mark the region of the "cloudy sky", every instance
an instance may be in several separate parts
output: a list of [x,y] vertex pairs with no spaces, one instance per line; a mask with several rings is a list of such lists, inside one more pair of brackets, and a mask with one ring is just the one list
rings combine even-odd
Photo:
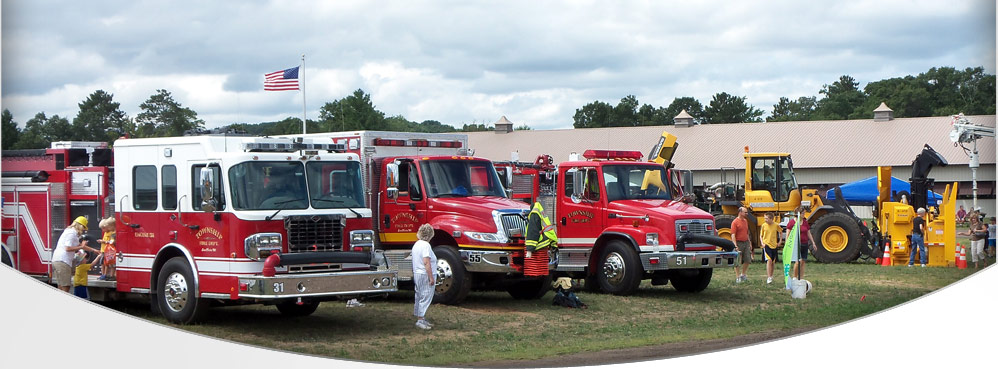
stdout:
[[263,92],[263,74],[299,65],[304,54],[307,116],[315,120],[321,105],[363,89],[386,116],[401,115],[416,122],[431,119],[459,127],[466,123],[492,123],[505,114],[513,123],[539,129],[571,128],[575,109],[597,100],[614,104],[631,93],[643,104],[666,107],[676,97],[693,96],[706,105],[718,91],[746,97],[747,102],[768,113],[779,97],[811,96],[843,74],[852,75],[863,87],[867,82],[922,73],[935,66],[982,67],[995,74],[995,1],[830,1],[817,4],[806,1],[285,1],[57,1],[11,0],[2,2],[2,105],[21,126],[38,112],[75,118],[79,103],[97,89],[109,92],[129,116],[137,116],[140,104],[161,88],[170,91],[178,102],[196,111],[209,128],[234,123],[272,121],[303,114],[301,92]]

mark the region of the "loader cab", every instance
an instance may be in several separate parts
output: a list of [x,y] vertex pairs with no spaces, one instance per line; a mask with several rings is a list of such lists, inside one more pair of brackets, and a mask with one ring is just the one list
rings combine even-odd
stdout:
[[775,208],[771,210],[783,210],[784,206],[778,206],[778,204],[785,204],[792,208],[800,201],[797,182],[795,177],[791,158],[789,154],[781,153],[768,153],[752,154],[746,153],[745,193],[746,202],[758,204],[752,208]]

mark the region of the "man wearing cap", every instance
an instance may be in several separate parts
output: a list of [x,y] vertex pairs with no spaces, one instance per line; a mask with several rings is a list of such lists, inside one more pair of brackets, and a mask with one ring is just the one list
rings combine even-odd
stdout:
[[65,229],[58,241],[52,257],[53,280],[60,289],[68,293],[72,285],[72,278],[74,274],[72,270],[73,258],[77,250],[85,250],[91,252],[97,253],[97,250],[88,246],[88,240],[81,241],[81,236],[87,229],[88,220],[84,216],[79,216],[74,220],[72,224]]
[[921,266],[925,267],[927,263],[927,250],[924,242],[925,226],[925,216],[926,210],[920,207],[917,211],[917,216],[913,219],[912,224],[913,226],[911,238],[911,251],[909,259],[908,267],[912,267],[914,263],[916,249],[920,256]]

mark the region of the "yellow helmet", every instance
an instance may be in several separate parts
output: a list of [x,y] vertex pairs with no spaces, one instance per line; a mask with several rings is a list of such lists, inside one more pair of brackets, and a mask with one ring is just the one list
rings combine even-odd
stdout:
[[74,218],[74,223],[78,223],[84,226],[85,229],[88,229],[88,221],[86,217],[82,216],[78,216],[75,220]]

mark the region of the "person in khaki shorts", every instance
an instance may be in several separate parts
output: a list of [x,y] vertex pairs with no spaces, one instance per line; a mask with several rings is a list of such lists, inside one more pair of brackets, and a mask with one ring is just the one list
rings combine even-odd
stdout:
[[53,278],[58,288],[68,293],[72,286],[72,279],[74,274],[72,266],[73,262],[73,258],[77,250],[85,250],[96,253],[99,251],[88,246],[86,240],[80,241],[81,236],[87,229],[88,220],[84,216],[80,216],[75,219],[71,225],[66,228],[58,240],[56,248],[53,252],[52,260]]
[[747,281],[746,275],[752,256],[752,246],[749,237],[747,215],[747,209],[740,206],[738,216],[731,224],[731,240],[735,245],[735,249],[741,257],[741,266],[735,267],[736,279],[736,283],[741,283]]

